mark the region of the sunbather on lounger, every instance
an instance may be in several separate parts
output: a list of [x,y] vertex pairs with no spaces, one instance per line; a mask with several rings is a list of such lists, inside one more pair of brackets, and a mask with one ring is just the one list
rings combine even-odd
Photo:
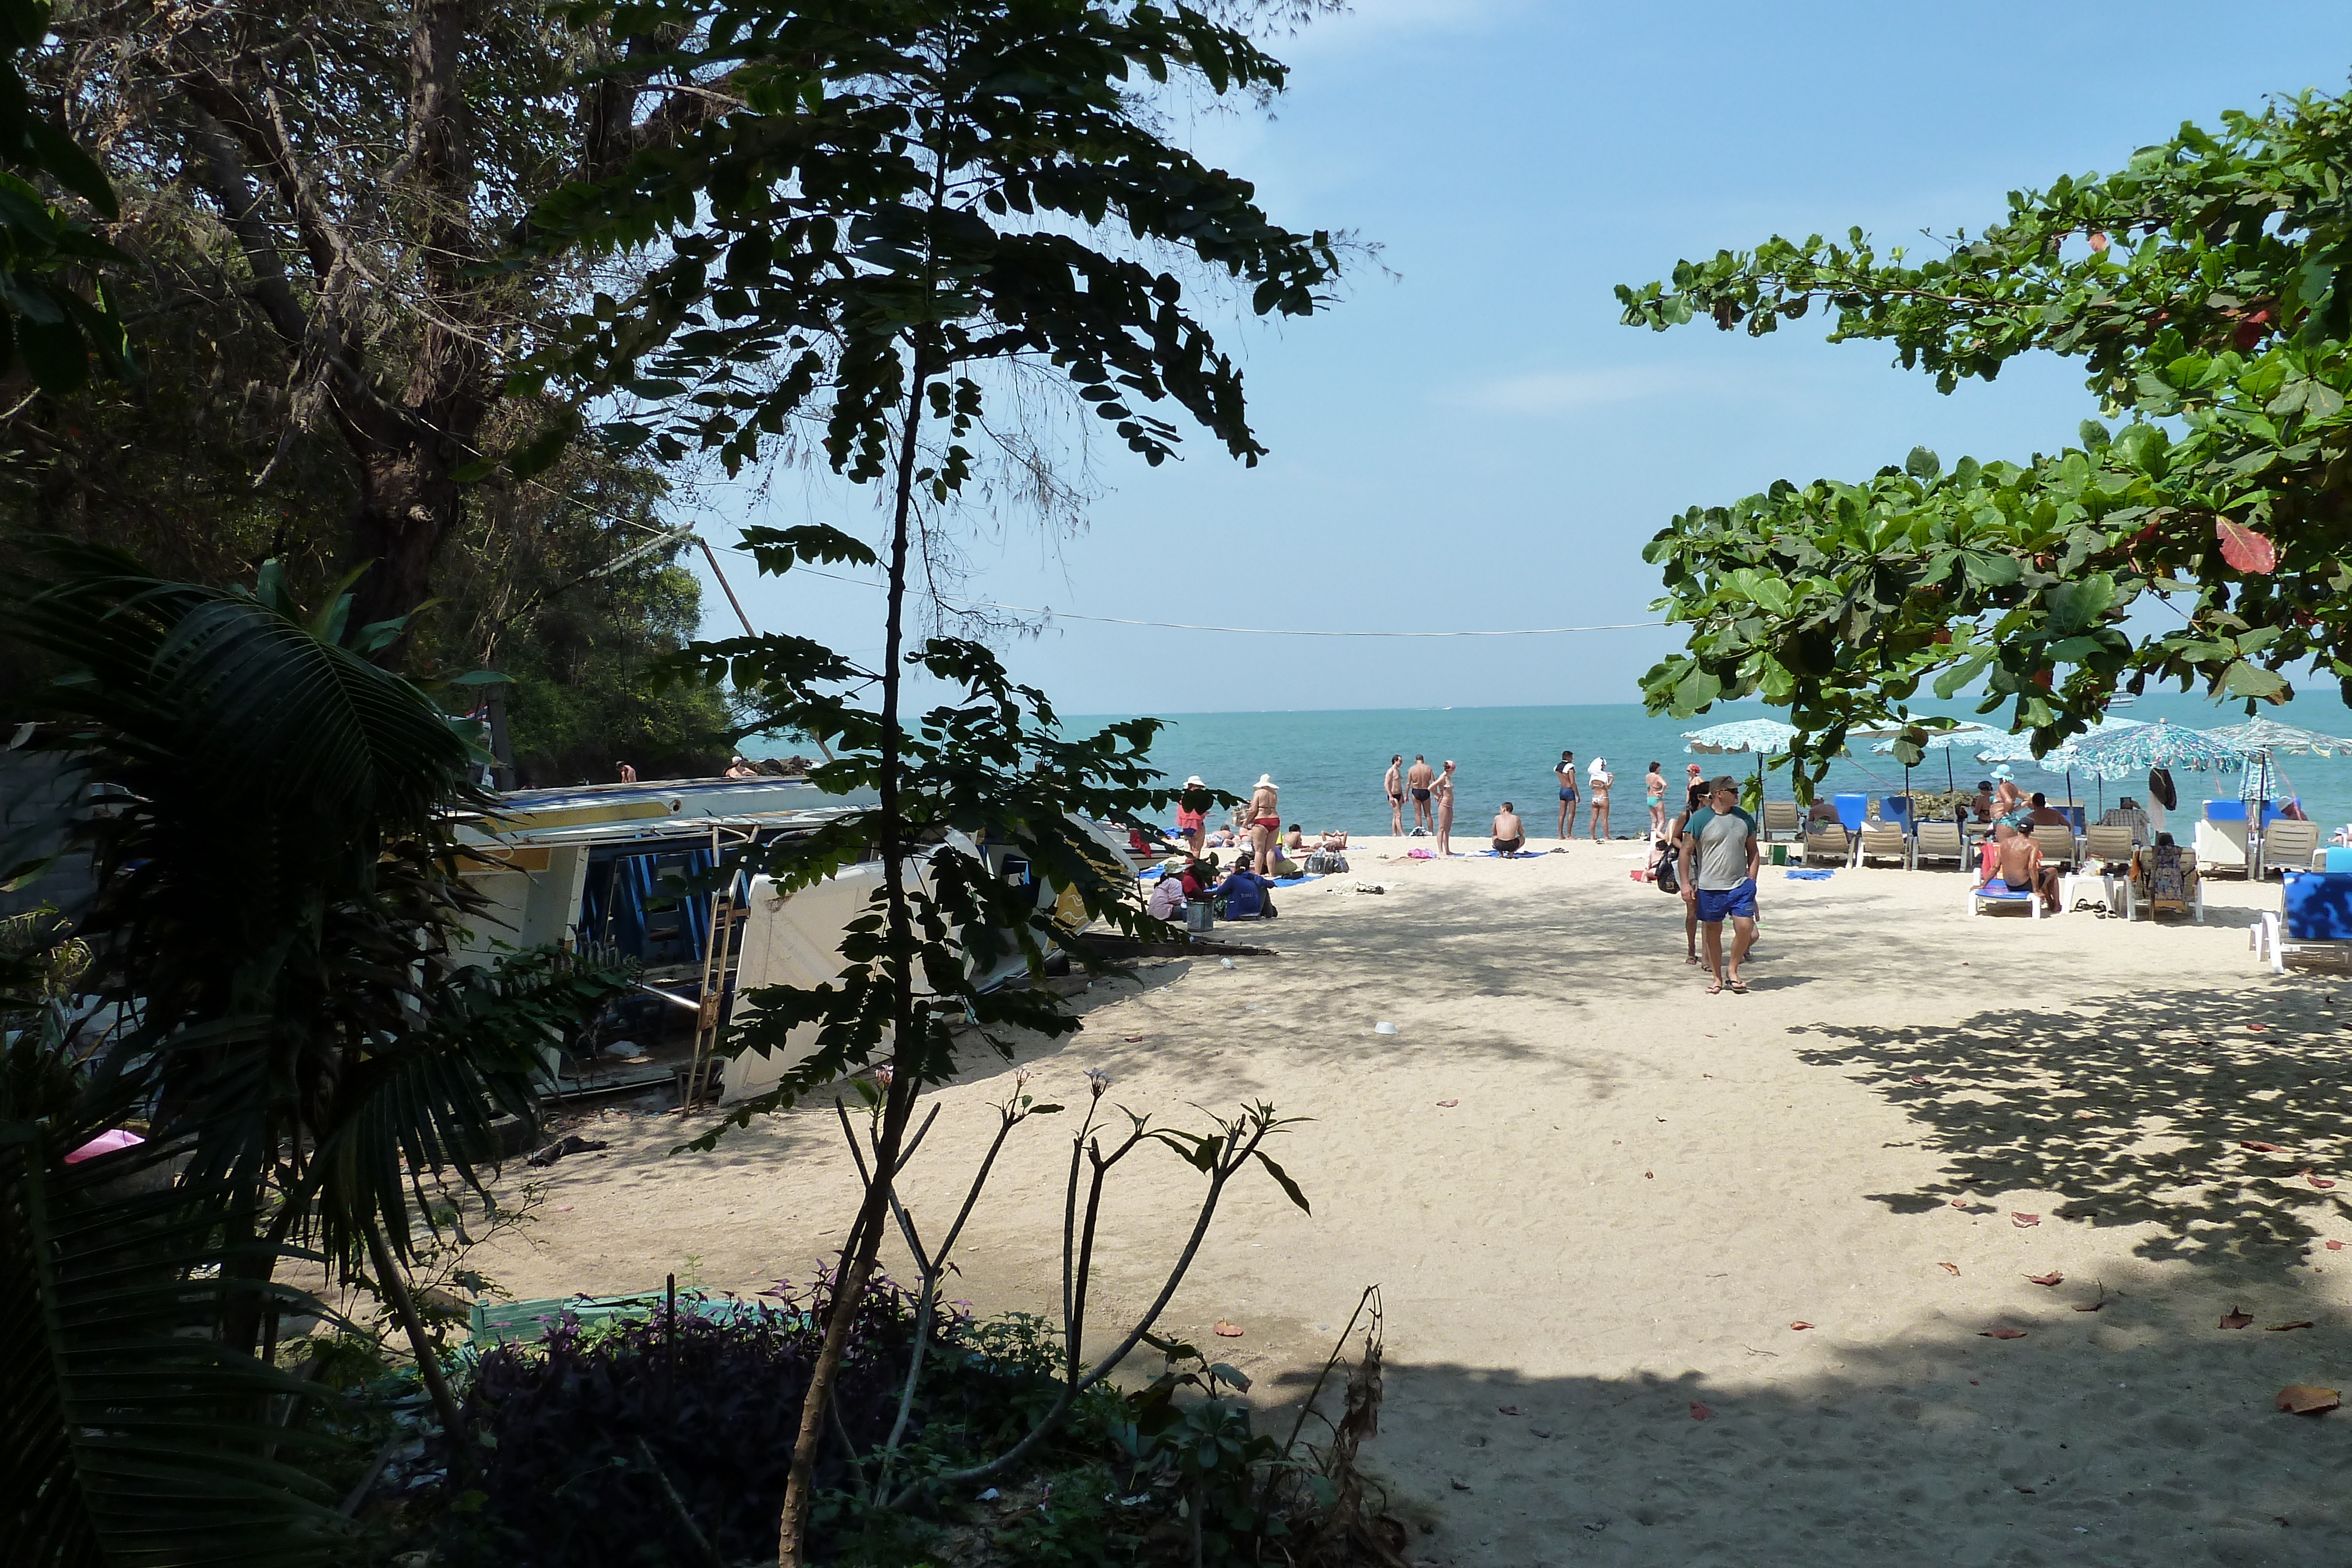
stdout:
[[2003,823],[1997,829],[1999,876],[1985,883],[1987,890],[2039,893],[2048,913],[2056,914],[2060,906],[2060,874],[2055,868],[2044,865],[2041,848],[2030,835]]

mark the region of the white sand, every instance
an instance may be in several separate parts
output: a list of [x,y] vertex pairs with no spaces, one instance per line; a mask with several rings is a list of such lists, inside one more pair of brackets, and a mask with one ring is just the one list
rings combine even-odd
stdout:
[[[1868,869],[1807,884],[1766,871],[1764,937],[1747,996],[1709,997],[1682,958],[1681,903],[1629,878],[1639,845],[1581,843],[1539,860],[1408,864],[1382,840],[1353,851],[1354,873],[1282,892],[1278,922],[1221,930],[1281,948],[1279,958],[1172,962],[1092,989],[1084,1032],[1027,1053],[1038,1087],[1075,1107],[1017,1134],[963,1245],[957,1292],[983,1311],[1046,1310],[1057,1297],[1061,1178],[1085,1068],[1108,1069],[1115,1102],[1196,1126],[1203,1106],[1262,1098],[1313,1121],[1284,1134],[1276,1152],[1314,1202],[1302,1216],[1263,1177],[1240,1181],[1162,1327],[1214,1343],[1278,1399],[1317,1364],[1364,1284],[1383,1288],[1390,1369],[1381,1435],[1367,1457],[1418,1523],[1412,1556],[1439,1563],[2347,1563],[2352,1553],[2343,1480],[2352,1413],[2301,1419],[2272,1408],[2284,1384],[2352,1387],[2352,1247],[2342,1143],[2352,983],[2257,969],[2243,928],[2276,889],[2211,882],[2207,925],[1964,915],[1958,873]],[[613,1153],[553,1167],[533,1249],[506,1247],[487,1266],[520,1295],[646,1288],[670,1269],[725,1287],[800,1276],[842,1232],[856,1188],[828,1109],[761,1123],[709,1155],[667,1156],[677,1118],[605,1116]],[[1147,1301],[1190,1220],[1201,1180],[1168,1154],[1139,1151],[1106,1209],[1098,1324]],[[905,1185],[919,1218],[943,1225],[987,1136],[1011,1071],[989,1057],[938,1098],[946,1109]],[[2254,1327],[2215,1327],[2241,1303]],[[1377,878],[1386,897],[1336,891]],[[1220,1317],[1245,1336],[1210,1342]]]

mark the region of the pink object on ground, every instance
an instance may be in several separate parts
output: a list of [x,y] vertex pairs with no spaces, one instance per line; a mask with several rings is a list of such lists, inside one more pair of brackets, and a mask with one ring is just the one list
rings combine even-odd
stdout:
[[113,1129],[101,1134],[65,1155],[65,1164],[71,1165],[90,1158],[142,1144],[146,1140],[139,1134],[121,1129]]

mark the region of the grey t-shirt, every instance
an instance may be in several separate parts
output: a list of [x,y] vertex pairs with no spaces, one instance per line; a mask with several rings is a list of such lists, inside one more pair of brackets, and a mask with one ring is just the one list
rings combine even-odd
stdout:
[[1702,891],[1726,891],[1738,886],[1747,879],[1749,840],[1758,832],[1756,820],[1741,808],[1734,807],[1730,812],[1719,814],[1708,807],[1702,807],[1690,815],[1685,825],[1685,837],[1696,838],[1696,886]]

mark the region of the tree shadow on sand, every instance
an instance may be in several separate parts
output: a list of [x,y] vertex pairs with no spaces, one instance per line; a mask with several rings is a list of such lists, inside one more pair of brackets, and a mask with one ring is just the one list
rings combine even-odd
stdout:
[[2341,1170],[2346,1084],[2352,1069],[2352,1007],[2338,1018],[2327,986],[2285,982],[2238,995],[2182,988],[2084,1000],[2063,1013],[2024,1008],[1987,1009],[1951,1028],[1820,1025],[1790,1031],[1824,1042],[1798,1052],[1810,1064],[1844,1068],[1927,1129],[1920,1146],[1946,1157],[1941,1179],[1914,1192],[1871,1195],[1899,1212],[1922,1212],[1967,1194],[2026,1189],[2063,1194],[2056,1218],[2097,1226],[2155,1226],[2135,1249],[2141,1256],[2269,1273],[2292,1267],[2316,1238],[2316,1225],[2352,1215],[2352,1178]]

